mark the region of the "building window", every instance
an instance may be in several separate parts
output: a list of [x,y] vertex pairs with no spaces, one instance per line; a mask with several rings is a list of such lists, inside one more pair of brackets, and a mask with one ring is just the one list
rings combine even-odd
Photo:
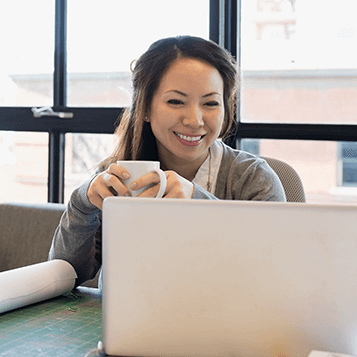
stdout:
[[295,34],[295,27],[296,23],[295,12],[295,4],[296,0],[257,0],[257,13],[256,24],[257,40],[279,39],[290,40]]
[[339,159],[338,163],[339,167],[339,182],[340,186],[347,186],[345,187],[357,186],[357,142],[341,142],[339,146]]
[[243,139],[241,140],[240,149],[242,150],[250,153],[254,155],[259,156],[260,154],[260,139]]

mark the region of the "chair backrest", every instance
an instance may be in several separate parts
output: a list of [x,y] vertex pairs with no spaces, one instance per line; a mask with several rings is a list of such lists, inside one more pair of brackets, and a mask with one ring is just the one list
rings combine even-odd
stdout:
[[18,203],[1,203],[0,208],[0,272],[46,261],[51,244],[54,232],[59,222],[61,216],[65,208],[65,204],[46,203],[42,204]]
[[285,162],[274,158],[261,157],[266,160],[269,165],[275,172],[278,176],[282,184],[285,191],[287,202],[306,202],[306,198],[302,181],[295,169]]

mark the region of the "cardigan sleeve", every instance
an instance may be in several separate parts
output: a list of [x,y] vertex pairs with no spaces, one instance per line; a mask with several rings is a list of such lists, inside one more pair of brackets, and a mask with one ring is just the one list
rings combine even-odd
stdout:
[[266,161],[256,156],[246,152],[233,149],[222,143],[224,151],[217,179],[214,196],[196,184],[193,195],[193,199],[210,199],[239,200],[274,201],[286,202],[285,192],[279,178]]
[[76,286],[77,286],[88,280],[94,278],[100,267],[102,262],[101,249],[101,210],[91,204],[87,196],[87,190],[92,178],[73,191],[66,209],[62,216],[58,226],[55,231],[48,257],[49,260],[58,259],[62,259],[69,262],[74,268],[77,274]]
[[278,176],[263,159],[242,151],[236,151],[233,160],[227,162],[222,166],[220,172],[221,174],[220,187],[215,188],[224,199],[239,200],[274,201],[286,202],[285,192]]
[[192,198],[195,199],[204,199],[217,200],[218,198],[204,189],[200,186],[194,183],[194,189]]
[[250,167],[242,176],[241,179],[244,180],[244,184],[240,193],[240,199],[245,200],[268,201],[277,201],[284,202],[286,201],[285,192],[279,178],[276,174],[270,167],[263,159],[257,159],[257,162]]

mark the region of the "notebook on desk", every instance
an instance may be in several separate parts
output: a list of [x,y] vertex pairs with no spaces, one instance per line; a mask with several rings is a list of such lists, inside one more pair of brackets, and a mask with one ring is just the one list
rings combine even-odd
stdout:
[[313,350],[330,351],[357,355],[357,206],[332,206],[286,203],[125,198],[113,197],[105,200],[103,211],[103,327],[104,349],[108,355],[135,356],[239,356],[249,357],[274,356],[305,357]]

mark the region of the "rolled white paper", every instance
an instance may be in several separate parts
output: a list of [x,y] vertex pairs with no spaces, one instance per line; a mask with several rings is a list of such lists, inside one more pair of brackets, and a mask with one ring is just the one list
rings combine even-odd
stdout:
[[1,313],[31,304],[55,297],[63,294],[73,289],[77,275],[71,264],[63,260],[54,260],[6,271],[0,273],[0,313]]

